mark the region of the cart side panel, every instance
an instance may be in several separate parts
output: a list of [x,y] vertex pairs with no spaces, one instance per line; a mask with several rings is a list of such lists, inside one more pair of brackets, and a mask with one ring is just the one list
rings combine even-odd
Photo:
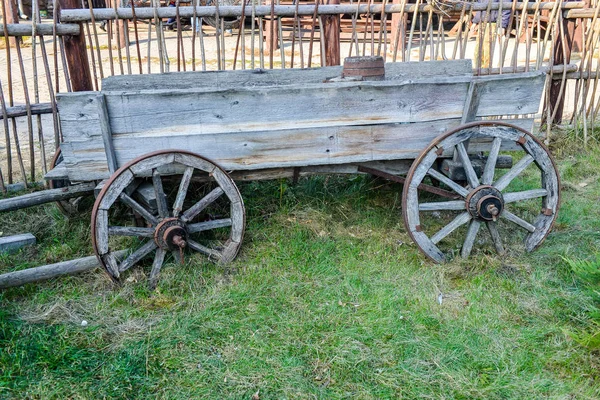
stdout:
[[[210,158],[227,169],[250,170],[283,167],[338,164],[413,158],[436,136],[459,124],[471,78],[457,78],[415,82],[331,83],[301,87],[262,88],[219,91],[158,91],[127,93],[105,92],[118,166],[138,156],[159,149],[186,149]],[[65,163],[71,180],[101,179],[109,176],[102,137],[98,124],[97,93],[79,93],[60,96],[59,105],[65,139]],[[477,115],[518,115],[538,112],[540,93],[539,74],[521,74],[505,84],[497,84],[498,77],[477,78],[476,82],[482,93]],[[521,121],[529,126],[532,121]],[[493,84],[494,90],[486,89]]]

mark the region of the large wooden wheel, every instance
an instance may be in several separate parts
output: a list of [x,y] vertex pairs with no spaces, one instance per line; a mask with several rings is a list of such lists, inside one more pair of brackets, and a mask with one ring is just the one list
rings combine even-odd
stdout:
[[[245,210],[241,196],[234,182],[226,172],[210,160],[186,151],[171,150],[152,153],[133,160],[116,171],[104,186],[95,202],[91,221],[93,247],[99,261],[111,278],[117,283],[122,273],[149,256],[154,255],[149,281],[150,288],[154,288],[161,268],[167,255],[171,253],[176,261],[183,261],[184,250],[190,250],[204,254],[211,260],[221,263],[231,262],[236,256],[242,243],[245,223]],[[127,210],[143,222],[142,227],[132,222],[133,218],[125,218],[123,213]],[[123,249],[128,249],[128,253],[121,262],[117,260]]]
[[[437,138],[420,154],[409,170],[403,192],[403,216],[407,231],[422,252],[436,263],[446,261],[461,246],[460,255],[466,258],[480,241],[476,239],[481,227],[485,223],[496,252],[505,253],[505,244],[511,245],[511,250],[521,246],[530,252],[540,245],[549,233],[556,218],[559,205],[559,175],[547,148],[531,134],[517,126],[496,122],[475,122],[460,127]],[[455,199],[435,199],[418,188],[427,176],[456,193]],[[454,152],[462,168],[464,180],[452,179],[438,169],[443,158]],[[519,150],[511,153],[515,161],[511,168],[504,170],[496,168],[501,150],[506,148]],[[470,153],[477,151],[477,156],[468,156],[467,145]]]

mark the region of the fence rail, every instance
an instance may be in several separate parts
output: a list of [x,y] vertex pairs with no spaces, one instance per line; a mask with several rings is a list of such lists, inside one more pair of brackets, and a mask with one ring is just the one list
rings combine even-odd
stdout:
[[25,186],[40,179],[52,166],[52,159],[61,139],[54,94],[67,91],[100,90],[103,77],[122,74],[146,74],[174,71],[273,68],[303,68],[339,64],[343,57],[361,55],[381,55],[389,62],[415,62],[440,59],[473,59],[474,72],[480,75],[509,73],[545,69],[549,76],[541,118],[548,130],[553,123],[568,123],[580,130],[576,137],[583,145],[597,137],[592,132],[600,110],[599,70],[600,46],[600,0],[574,2],[511,1],[482,3],[449,0],[436,2],[397,0],[351,0],[340,5],[338,0],[279,2],[261,3],[257,1],[227,0],[214,1],[196,0],[189,2],[177,1],[174,7],[161,7],[158,0],[142,3],[137,0],[127,6],[114,0],[109,7],[95,8],[96,1],[54,0],[52,20],[42,19],[38,3],[33,2],[31,22],[20,20],[16,0],[2,0],[0,35],[0,108],[4,135],[0,135],[0,190]]

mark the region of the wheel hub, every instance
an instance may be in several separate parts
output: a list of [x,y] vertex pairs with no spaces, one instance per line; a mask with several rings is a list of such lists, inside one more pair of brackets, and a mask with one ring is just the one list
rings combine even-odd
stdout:
[[469,194],[466,199],[466,207],[470,214],[475,218],[486,221],[496,221],[502,212],[504,205],[504,200],[501,192],[492,186],[487,185],[483,185],[478,187]]
[[157,225],[154,235],[155,244],[165,250],[181,250],[187,246],[187,231],[184,223],[177,218],[166,218]]

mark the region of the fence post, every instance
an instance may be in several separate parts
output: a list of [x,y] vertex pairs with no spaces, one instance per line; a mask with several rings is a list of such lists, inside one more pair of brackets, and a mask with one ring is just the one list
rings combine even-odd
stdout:
[[[325,60],[326,66],[331,66],[340,65],[340,14],[335,15],[328,15],[323,18],[323,33],[325,41]],[[331,5],[336,5],[340,4],[340,0],[331,0],[327,3]]]
[[[3,0],[5,5],[6,13],[6,20],[7,24],[14,24],[19,23],[18,12],[17,0]],[[9,47],[17,47],[17,38],[13,37],[9,37]]]
[[[65,51],[72,88],[73,91],[93,91],[92,79],[87,52],[86,47],[83,24],[80,22],[80,35],[65,36],[64,41]],[[59,10],[66,9],[75,9],[80,8],[80,4],[79,0],[59,0]],[[55,12],[61,12],[56,9]]]
[[[573,42],[575,31],[575,21],[573,20],[562,19],[562,27],[564,34],[564,40],[561,39],[560,26],[555,27],[555,30],[553,60],[554,60],[553,65],[556,66],[558,65],[565,66],[570,63],[571,54],[573,46]],[[561,83],[561,79],[551,81],[550,94],[550,110],[554,113],[556,111],[553,121],[546,121],[550,124],[560,124],[562,120],[564,108],[565,94],[560,95]],[[566,93],[566,88],[562,91]]]

